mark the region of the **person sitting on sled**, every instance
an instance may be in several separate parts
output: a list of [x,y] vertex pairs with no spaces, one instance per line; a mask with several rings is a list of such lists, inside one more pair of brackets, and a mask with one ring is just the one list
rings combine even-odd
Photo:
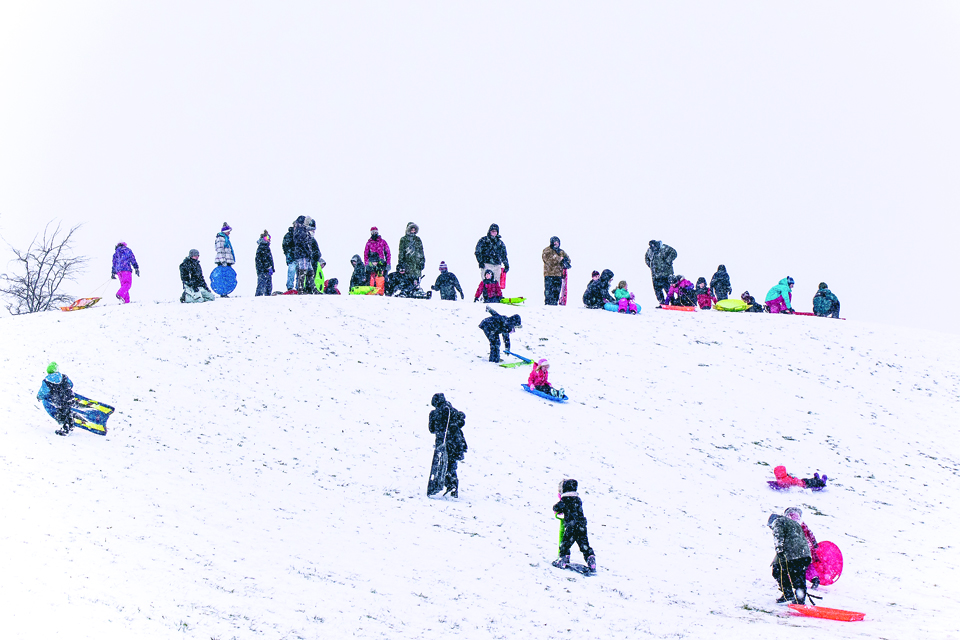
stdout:
[[[810,548],[811,556],[811,564],[818,563],[821,559],[819,553],[819,544],[809,528],[802,520],[802,512],[800,508],[796,507],[789,507],[784,511],[784,515],[799,523],[803,532],[805,538]],[[814,589],[820,587],[820,578],[815,576],[811,582]]]
[[62,427],[54,432],[58,435],[65,436],[72,430],[71,415],[70,407],[74,404],[73,382],[65,375],[60,373],[57,363],[51,361],[46,370],[47,375],[42,382],[37,398],[42,404],[47,413]]
[[533,368],[528,378],[528,385],[531,389],[535,389],[543,393],[551,395],[562,399],[565,395],[563,389],[556,389],[548,382],[549,368],[549,362],[545,359],[541,359],[534,363]]
[[745,291],[741,296],[741,300],[748,305],[746,312],[761,313],[765,312],[765,308],[755,301],[757,300],[748,292],[750,291]]
[[824,488],[828,479],[826,475],[822,475],[815,473],[813,478],[806,478],[802,479],[794,477],[787,472],[785,466],[781,465],[774,468],[775,481],[768,481],[772,488],[779,489],[788,489],[789,487],[796,486],[803,488],[809,488],[817,491]]
[[559,491],[560,501],[553,506],[553,510],[557,518],[563,520],[563,533],[559,547],[559,558],[552,563],[559,568],[566,568],[570,561],[570,552],[572,545],[576,542],[590,570],[595,572],[597,565],[594,551],[589,545],[587,529],[587,521],[583,512],[582,502],[577,493],[578,483],[576,479],[564,479],[560,484]]
[[681,275],[676,275],[669,278],[670,286],[667,293],[667,296],[663,304],[668,305],[686,307],[696,307],[696,295],[693,283],[692,283]]
[[799,523],[789,517],[771,514],[766,524],[772,529],[775,540],[776,555],[772,563],[772,575],[777,581],[782,593],[777,603],[789,603],[804,604],[806,599],[806,570],[811,562],[810,548]]
[[626,280],[621,280],[613,293],[615,299],[616,299],[619,313],[623,313],[638,314],[638,307],[634,301],[635,297],[633,293],[629,292]]

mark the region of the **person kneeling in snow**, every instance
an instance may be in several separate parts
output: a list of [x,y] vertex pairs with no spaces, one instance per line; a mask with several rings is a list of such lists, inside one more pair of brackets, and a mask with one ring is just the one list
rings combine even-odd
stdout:
[[478,326],[482,329],[490,344],[490,351],[489,362],[500,362],[500,338],[502,335],[505,350],[509,352],[511,348],[510,339],[510,333],[521,327],[521,319],[519,315],[514,315],[507,317],[499,314],[489,306],[485,307],[491,317],[484,319]]
[[199,261],[199,250],[191,249],[187,257],[180,266],[180,275],[184,291],[180,298],[180,302],[191,303],[198,303],[216,300],[214,296],[207,285]]
[[594,551],[589,544],[587,530],[587,522],[582,507],[582,502],[577,493],[578,484],[576,479],[564,479],[560,484],[559,502],[553,506],[554,515],[563,521],[563,533],[559,548],[559,556],[553,565],[562,568],[566,568],[570,561],[570,552],[572,545],[576,542],[590,570],[596,571],[596,560]]
[[806,570],[811,562],[810,548],[800,524],[789,517],[771,514],[766,524],[772,529],[775,540],[776,555],[772,563],[772,574],[780,587],[782,594],[777,603],[789,603],[804,604],[806,597]]
[[67,435],[73,428],[70,408],[74,403],[73,382],[65,375],[60,373],[57,363],[51,361],[46,370],[47,374],[42,383],[37,398],[42,404],[47,413],[62,427],[54,433],[63,436]]
[[545,359],[540,359],[533,365],[533,369],[528,378],[528,386],[533,389],[560,398],[565,396],[563,389],[556,389],[548,382],[549,368],[549,362]]

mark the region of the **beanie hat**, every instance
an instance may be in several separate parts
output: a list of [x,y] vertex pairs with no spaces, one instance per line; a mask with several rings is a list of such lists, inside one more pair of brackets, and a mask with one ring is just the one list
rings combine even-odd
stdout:
[[563,479],[560,484],[560,493],[576,492],[578,488],[578,484],[577,480],[573,479]]
[[265,229],[261,235],[261,239],[265,239],[268,243],[270,241],[271,237],[268,231]]
[[547,359],[541,359],[536,362],[536,367],[541,368],[547,366],[548,368],[549,364],[549,363]]
[[796,284],[793,278],[788,276],[786,279],[787,279],[788,285]]
[[818,289],[828,289],[828,285],[824,282],[821,282],[819,285]]
[[191,249],[188,254],[188,257],[191,258],[195,257],[199,257],[200,253],[197,249]]
[[370,229],[371,234],[375,233],[379,234],[378,229],[376,226],[372,226]]
[[58,372],[58,365],[56,362],[52,362],[50,363],[49,363],[46,369],[46,373],[48,374],[52,374]]
[[790,507],[784,510],[784,515],[791,519],[799,522],[802,517],[802,512],[800,508],[794,507]]
[[225,221],[222,226],[221,231],[222,232],[230,231],[232,229]]
[[116,246],[115,248],[124,247],[128,246],[126,245],[128,244],[124,241],[119,241]]
[[594,270],[591,275],[591,277],[599,277],[600,275],[600,273],[598,271]]
[[767,522],[767,526],[772,528],[773,524],[780,516],[776,514],[770,514],[770,515]]
[[444,262],[446,261],[441,261],[439,268],[440,271],[446,271],[448,268],[446,263]]

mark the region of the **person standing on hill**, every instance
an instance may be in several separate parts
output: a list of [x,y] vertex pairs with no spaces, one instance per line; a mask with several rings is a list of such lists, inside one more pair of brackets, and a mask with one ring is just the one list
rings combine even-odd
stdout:
[[570,268],[571,261],[567,253],[560,248],[560,238],[554,235],[550,240],[550,245],[542,251],[545,305],[556,306],[559,300],[565,270]]
[[651,270],[653,287],[659,304],[663,304],[669,285],[669,277],[674,274],[673,263],[678,254],[675,249],[656,240],[651,240],[645,256],[645,263]]
[[135,271],[137,276],[140,277],[139,267],[133,252],[128,247],[126,242],[121,241],[116,246],[112,261],[112,272],[111,279],[120,279],[120,287],[115,296],[123,303],[126,304],[130,302],[129,292],[132,284],[132,275],[131,270]]
[[215,244],[215,264],[218,266],[232,266],[235,262],[235,257],[231,242],[229,237],[232,229],[225,221],[220,232],[216,235]]
[[425,258],[422,240],[418,237],[419,227],[413,222],[409,222],[406,227],[405,234],[400,240],[398,250],[398,269],[402,264],[407,275],[416,281],[418,287],[425,263]]
[[255,266],[258,279],[255,296],[270,296],[272,292],[272,276],[274,272],[274,262],[270,246],[271,238],[267,230],[266,229],[258,240],[255,261]]
[[363,260],[359,254],[355,254],[350,261],[353,270],[349,284],[348,290],[352,290],[357,287],[369,286],[369,278]]
[[596,280],[591,280],[582,298],[584,306],[590,309],[602,309],[606,303],[616,303],[615,299],[610,293],[609,288],[614,274],[611,270],[605,269]]
[[[369,276],[384,276],[390,271],[391,261],[391,256],[389,247],[387,241],[382,238],[379,233],[378,228],[375,226],[370,229],[371,236],[366,243],[364,253],[364,263],[367,268]],[[373,281],[367,283],[373,286]]]
[[455,274],[449,272],[446,262],[442,261],[439,266],[440,274],[435,283],[431,288],[434,291],[439,291],[442,300],[455,301],[457,292],[459,292],[461,300],[465,298],[460,284]]
[[765,298],[765,304],[769,313],[785,313],[791,314],[796,313],[791,304],[792,298],[792,292],[795,282],[793,278],[789,276],[780,280],[778,284],[773,286],[768,292]]
[[578,483],[575,479],[565,479],[560,483],[559,494],[560,501],[553,506],[553,510],[557,518],[563,520],[563,535],[560,542],[558,559],[554,561],[552,565],[565,569],[570,563],[570,551],[574,543],[576,542],[591,572],[595,572],[597,567],[595,553],[589,543],[587,528],[587,520],[582,509],[582,502],[577,493]]
[[771,514],[767,524],[772,529],[775,540],[776,555],[772,563],[772,575],[777,581],[782,593],[777,603],[805,604],[806,595],[806,570],[811,561],[810,547],[800,524],[788,517]]
[[430,412],[428,426],[430,433],[435,434],[435,448],[446,446],[447,462],[447,468],[444,485],[446,489],[443,495],[449,494],[451,498],[458,498],[459,482],[457,472],[458,463],[463,460],[468,449],[462,430],[465,425],[465,413],[458,410],[446,400],[443,393],[435,393],[430,403],[436,408]]
[[821,282],[817,292],[814,296],[813,301],[813,310],[814,314],[820,317],[831,317],[837,319],[840,317],[840,302],[836,295],[831,292],[826,283]]
[[491,224],[486,235],[479,240],[476,246],[475,255],[480,271],[481,279],[483,279],[486,271],[489,270],[493,272],[495,280],[499,283],[501,279],[501,273],[509,272],[509,265],[506,246],[499,234],[499,225]]
[[728,299],[732,293],[732,286],[725,265],[722,264],[718,266],[717,270],[710,280],[710,287],[718,300],[723,300]]
[[295,289],[296,285],[297,264],[294,255],[294,246],[293,242],[294,226],[290,226],[287,231],[282,240],[282,248],[284,255],[287,268],[286,291],[291,291]]
[[306,216],[299,216],[294,222],[292,234],[292,253],[296,268],[296,275],[295,288],[300,295],[306,292],[307,284],[307,275],[311,269],[313,257],[312,245],[313,241],[306,224]]

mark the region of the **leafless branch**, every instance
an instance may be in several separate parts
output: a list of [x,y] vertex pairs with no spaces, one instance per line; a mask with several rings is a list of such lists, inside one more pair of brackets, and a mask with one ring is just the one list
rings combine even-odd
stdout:
[[8,244],[15,258],[10,261],[17,265],[14,274],[0,274],[0,294],[8,299],[6,308],[13,315],[46,311],[74,300],[72,296],[60,292],[60,287],[67,281],[75,281],[77,276],[84,271],[88,258],[73,254],[73,236],[81,225],[75,226],[63,233],[60,222],[51,230],[52,221],[45,226],[42,236],[35,236],[25,251]]

